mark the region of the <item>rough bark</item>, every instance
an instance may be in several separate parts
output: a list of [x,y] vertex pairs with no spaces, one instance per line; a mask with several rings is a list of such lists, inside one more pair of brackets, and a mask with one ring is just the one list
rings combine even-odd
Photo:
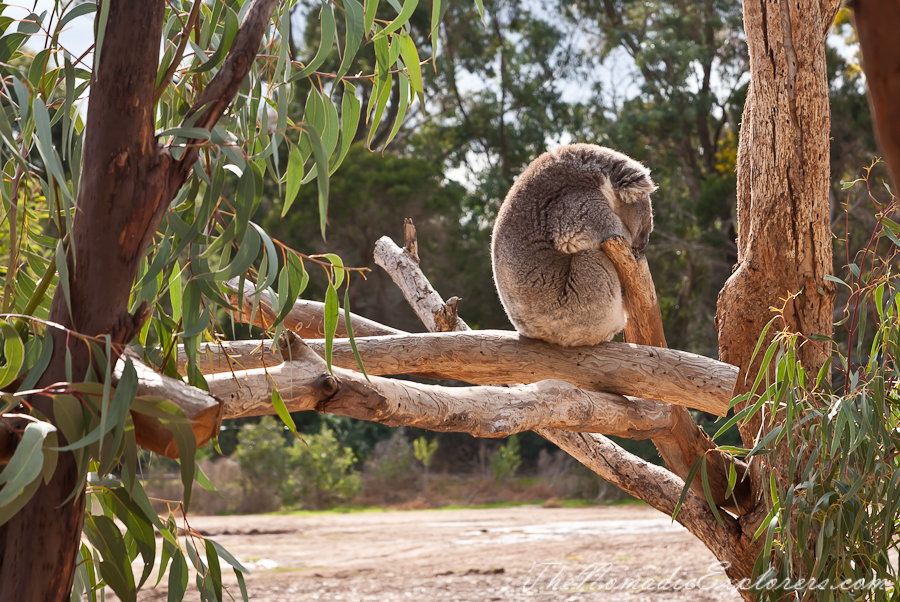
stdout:
[[[719,332],[720,359],[739,367],[735,395],[749,391],[759,371],[762,353],[751,363],[751,357],[765,326],[775,315],[770,308],[784,308],[765,344],[771,341],[774,330],[786,329],[806,336],[832,333],[834,285],[823,278],[832,273],[832,251],[829,224],[829,147],[830,113],[825,58],[825,40],[840,3],[836,0],[801,0],[797,2],[748,0],[742,4],[750,62],[750,83],[741,125],[737,166],[737,206],[738,260],[735,270],[720,293],[716,321]],[[789,449],[785,443],[778,447],[774,460],[756,461],[750,476],[757,492],[767,480],[763,472],[773,470],[789,483],[794,480],[787,470],[791,457],[804,451]],[[831,351],[827,345],[807,341],[799,347],[798,357],[809,374],[816,374]],[[759,414],[739,426],[744,445],[750,447],[775,424],[762,424]],[[766,516],[767,506],[760,497],[756,507],[740,520],[747,535]],[[745,557],[757,557],[762,541],[745,537]]]
[[[743,4],[746,37],[749,49],[751,78],[741,127],[737,168],[738,265],[720,293],[716,321],[719,332],[720,359],[740,368],[735,394],[746,392],[753,384],[763,353],[751,366],[750,360],[764,327],[775,315],[770,308],[785,308],[772,331],[783,328],[805,335],[832,334],[834,285],[823,278],[832,273],[832,246],[829,225],[829,147],[830,115],[825,58],[825,39],[840,2],[807,0],[798,2],[749,0]],[[799,348],[799,358],[809,374],[816,374],[830,352],[826,344],[807,342]],[[761,429],[761,412],[739,427],[745,446],[752,446]],[[783,471],[795,450],[780,449],[775,467]]]
[[[145,316],[128,314],[128,299],[140,260],[172,199],[188,176],[199,151],[194,147],[178,162],[155,139],[153,104],[165,3],[161,0],[106,0],[110,3],[102,54],[92,76],[83,151],[82,170],[67,257],[71,307],[71,316],[61,286],[56,288],[49,319],[79,334],[94,337],[108,334],[114,344],[125,344],[137,333]],[[62,453],[51,482],[41,486],[31,501],[0,530],[0,601],[42,602],[67,600],[71,590],[84,513],[84,495],[77,495],[68,504],[61,504],[76,485],[77,469],[71,454]],[[257,53],[261,38],[275,5],[275,0],[253,0],[223,65],[190,112],[206,106],[196,126],[211,128],[232,100]],[[66,380],[65,362],[66,348],[70,350],[73,379],[82,380],[91,360],[87,345],[65,331],[51,329],[55,352],[37,387]],[[52,404],[49,398],[34,397],[31,405],[52,419]]]
[[865,74],[869,100],[879,147],[886,162],[893,182],[893,190],[896,196],[900,180],[900,96],[900,11],[900,3],[895,0],[855,0],[850,3],[861,52],[861,65]]
[[[164,3],[160,0],[136,2],[111,1],[102,56],[93,77],[87,119],[81,181],[68,256],[72,314],[67,311],[62,285],[56,289],[49,320],[88,336],[111,334],[117,344],[136,332],[136,319],[127,312],[127,301],[148,230],[158,223],[169,199],[164,199],[171,157],[160,154],[154,135],[152,107],[141,99],[152,99],[157,69]],[[0,547],[6,547],[0,566],[0,601],[65,601],[71,589],[84,512],[84,495],[78,495],[66,505],[60,505],[76,485],[77,469],[71,454],[62,454],[50,484],[42,484],[30,502],[6,525],[5,542],[0,535]],[[90,362],[86,344],[53,328],[54,355],[38,386],[66,380],[63,350],[70,345],[74,378],[81,381]],[[38,397],[31,401],[37,410],[52,417],[51,399]]]

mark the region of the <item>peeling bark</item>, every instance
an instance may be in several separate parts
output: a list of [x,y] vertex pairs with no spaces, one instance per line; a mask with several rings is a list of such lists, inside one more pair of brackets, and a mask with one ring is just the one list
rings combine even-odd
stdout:
[[[750,366],[750,358],[765,325],[776,316],[770,309],[784,307],[783,320],[775,325],[808,335],[832,333],[834,284],[823,279],[832,273],[832,249],[829,225],[829,150],[830,113],[825,63],[825,38],[839,3],[832,0],[824,4],[814,0],[797,3],[753,0],[744,3],[744,16],[751,68],[751,80],[740,133],[737,194],[738,265],[720,293],[716,321],[719,331],[720,359],[740,368],[735,394],[746,392],[753,383],[762,355]],[[806,344],[799,349],[800,359],[808,373],[815,374],[831,351],[822,345]],[[740,428],[745,445],[752,443],[760,428],[759,415]]]

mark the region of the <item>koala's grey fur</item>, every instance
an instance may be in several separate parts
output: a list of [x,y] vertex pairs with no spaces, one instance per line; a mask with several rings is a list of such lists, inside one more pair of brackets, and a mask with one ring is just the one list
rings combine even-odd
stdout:
[[492,235],[492,261],[495,282],[503,305],[511,321],[521,335],[567,346],[592,345],[612,339],[625,325],[621,286],[613,264],[600,248],[600,242],[621,235],[640,251],[645,247],[653,227],[653,215],[649,196],[656,188],[646,167],[619,152],[597,145],[573,144],[545,153],[528,166],[510,190],[499,211]]

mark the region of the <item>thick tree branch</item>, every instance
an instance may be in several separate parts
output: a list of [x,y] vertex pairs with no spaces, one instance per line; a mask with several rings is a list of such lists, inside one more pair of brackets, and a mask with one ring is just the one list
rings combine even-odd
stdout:
[[[531,383],[547,379],[564,380],[582,389],[648,398],[724,415],[727,411],[736,371],[733,367],[705,357],[681,351],[611,342],[591,347],[567,348],[520,336],[513,331],[485,331],[409,334],[355,339],[367,372],[381,375],[406,374],[446,380],[459,380],[478,385]],[[202,371],[225,372],[233,369],[229,364],[243,368],[262,365],[264,353],[266,366],[277,362],[270,351],[272,342],[234,341],[220,347],[209,344],[201,347],[201,353],[209,357],[198,360],[198,366]],[[335,339],[333,354],[333,364],[355,370],[357,364],[348,339]],[[324,339],[306,340],[313,350],[323,356],[325,351]],[[186,360],[183,350],[179,349],[178,366],[183,366]],[[222,348],[232,353],[226,364]]]
[[[193,145],[177,165],[168,150],[161,147],[155,138],[154,97],[165,6],[161,0],[108,0],[103,49],[92,76],[80,179],[67,257],[69,286],[57,286],[51,306],[49,319],[85,336],[110,335],[113,343],[125,344],[139,331],[144,316],[128,314],[130,292],[140,261],[171,202],[187,178],[199,152]],[[85,495],[66,501],[78,482],[79,472],[71,453],[62,453],[51,482],[41,485],[29,504],[0,529],[0,599],[21,602],[67,601],[72,588],[77,552],[82,531]],[[193,125],[211,129],[233,99],[252,64],[275,5],[275,0],[254,0],[222,67],[191,111],[193,115],[202,105],[204,113]],[[68,380],[67,373],[83,378],[92,360],[89,349],[75,337],[53,330],[54,354],[37,387]],[[54,420],[52,399],[36,395],[30,400],[34,409]]]
[[621,236],[604,241],[601,245],[602,249],[613,262],[623,288],[627,293],[624,298],[627,319],[625,331],[625,338],[627,342],[663,348],[667,346],[662,324],[662,319],[656,292],[645,256],[635,257],[629,244]]
[[[224,407],[214,396],[180,381],[157,373],[139,359],[130,349],[117,362],[113,376],[116,383],[121,376],[125,363],[123,358],[132,359],[138,378],[137,397],[165,399],[177,405],[191,422],[198,447],[203,445],[218,434]],[[177,458],[179,454],[173,433],[157,419],[133,411],[132,416],[135,428],[136,442],[143,447],[168,458]]]
[[406,425],[438,431],[464,432],[480,437],[501,437],[545,426],[560,427],[583,432],[596,432],[638,439],[668,431],[672,425],[668,405],[641,399],[630,399],[614,394],[584,391],[566,382],[551,380],[515,387],[443,387],[371,376],[368,380],[360,373],[335,367],[330,375],[324,360],[290,332],[287,343],[281,341],[282,354],[290,359],[272,368],[251,370],[235,374],[223,373],[210,375],[207,380],[211,393],[224,401],[226,418],[275,413],[270,399],[276,387],[290,411],[315,410],[383,423],[391,426]]

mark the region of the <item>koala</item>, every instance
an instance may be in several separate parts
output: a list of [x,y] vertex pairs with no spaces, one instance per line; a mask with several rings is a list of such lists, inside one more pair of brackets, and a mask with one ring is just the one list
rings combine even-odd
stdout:
[[620,235],[639,251],[647,245],[653,226],[653,214],[649,195],[657,188],[642,164],[614,150],[592,144],[571,144],[543,154],[527,167],[512,187],[501,206],[493,230],[491,249],[494,279],[503,307],[520,335],[566,346],[592,345],[610,340],[625,327],[626,317],[624,312],[621,287],[614,265],[601,249],[601,242]]

